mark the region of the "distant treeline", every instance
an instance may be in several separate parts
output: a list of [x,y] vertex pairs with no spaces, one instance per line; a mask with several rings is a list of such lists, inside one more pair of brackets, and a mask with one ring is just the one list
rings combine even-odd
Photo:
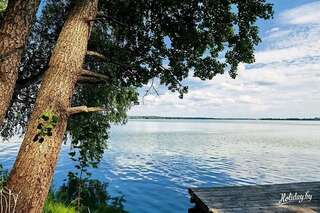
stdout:
[[320,118],[316,117],[314,118],[261,118],[258,120],[294,120],[309,121],[320,121]]
[[177,119],[184,120],[285,120],[302,121],[320,121],[320,117],[310,118],[219,118],[201,117],[173,117],[155,116],[129,116],[129,119],[158,119],[177,120]]

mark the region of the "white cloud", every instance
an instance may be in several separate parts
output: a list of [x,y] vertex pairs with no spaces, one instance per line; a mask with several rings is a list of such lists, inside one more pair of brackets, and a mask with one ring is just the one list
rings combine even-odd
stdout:
[[[284,12],[278,17],[280,20],[276,20],[276,25],[266,32],[266,37],[262,38],[263,42],[262,47],[256,53],[256,63],[252,65],[240,65],[237,79],[231,79],[227,74],[216,76],[212,81],[202,81],[191,77],[187,80],[190,82],[190,91],[183,100],[178,99],[177,94],[166,92],[157,97],[156,95],[150,95],[145,98],[145,104],[134,108],[129,114],[134,115],[190,116],[227,117],[310,117],[319,116],[320,100],[319,96],[320,92],[320,87],[319,83],[320,75],[320,18],[316,10],[320,10],[320,2],[314,2]],[[281,20],[287,20],[287,25],[282,25]]]
[[316,2],[309,3],[286,11],[279,16],[287,23],[292,24],[320,24],[320,12],[319,14],[320,8],[320,2],[318,1],[314,1]]

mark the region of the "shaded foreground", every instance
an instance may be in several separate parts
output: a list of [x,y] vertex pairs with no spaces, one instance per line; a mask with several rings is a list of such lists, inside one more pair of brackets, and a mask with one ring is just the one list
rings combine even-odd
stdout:
[[[67,181],[56,191],[50,191],[49,195],[46,200],[43,210],[43,213],[128,213],[124,209],[124,204],[125,200],[123,196],[116,197],[112,197],[108,194],[107,189],[108,184],[95,179],[91,179],[87,177],[83,178],[77,177],[75,173],[69,172]],[[6,181],[8,177],[8,171],[4,170],[2,165],[0,163],[0,212],[12,212],[8,207],[8,203],[4,199],[3,192],[7,192],[4,187]],[[9,204],[11,209],[15,209],[13,201],[12,205]]]

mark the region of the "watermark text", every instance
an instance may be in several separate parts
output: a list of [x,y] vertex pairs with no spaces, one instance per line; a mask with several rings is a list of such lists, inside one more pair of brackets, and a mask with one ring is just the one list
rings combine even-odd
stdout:
[[300,194],[297,192],[282,193],[280,194],[280,198],[279,203],[280,205],[287,204],[294,202],[302,203],[305,202],[310,202],[312,199],[312,193],[311,195],[309,191],[304,192],[306,193],[300,193]]

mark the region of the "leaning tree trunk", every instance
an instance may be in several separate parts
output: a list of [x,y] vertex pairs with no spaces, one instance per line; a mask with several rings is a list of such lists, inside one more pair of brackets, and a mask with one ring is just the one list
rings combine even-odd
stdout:
[[12,97],[14,91],[15,85],[18,75],[18,67],[20,63],[22,52],[26,43],[26,39],[29,33],[31,26],[31,24],[37,10],[39,4],[39,0],[10,0],[8,6],[4,19],[0,28],[0,126],[4,119]]
[[91,111],[85,107],[76,107],[72,108],[70,101],[74,91],[75,85],[83,73],[82,68],[87,49],[87,45],[90,32],[90,25],[88,21],[96,17],[98,0],[78,0],[75,5],[66,21],[60,34],[49,63],[49,68],[45,73],[32,115],[28,124],[27,130],[15,163],[8,180],[6,188],[19,195],[17,205],[17,212],[41,213],[51,182],[60,148],[65,132],[69,115],[83,110]]

